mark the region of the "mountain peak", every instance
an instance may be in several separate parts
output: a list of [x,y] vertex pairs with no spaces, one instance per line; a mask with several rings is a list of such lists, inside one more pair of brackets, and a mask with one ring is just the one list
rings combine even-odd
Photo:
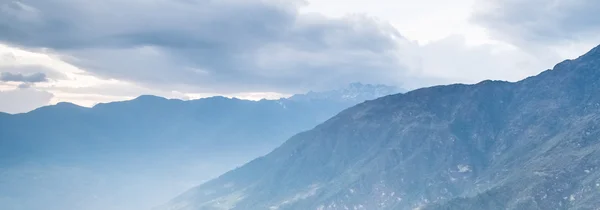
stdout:
[[372,87],[381,86],[385,86],[387,85],[379,84],[373,84],[357,82],[352,82],[354,83],[350,83],[346,86],[349,87]]
[[134,99],[135,100],[142,100],[146,101],[153,100],[163,100],[167,99],[159,96],[151,95],[141,95]]
[[54,110],[59,112],[63,112],[63,111],[67,112],[71,110],[82,110],[87,109],[87,107],[83,107],[73,103],[69,102],[59,102],[58,104],[41,107],[30,112],[32,113],[36,112],[40,112],[43,110]]
[[299,101],[316,100],[335,100],[353,102],[361,102],[366,100],[370,100],[384,96],[394,94],[401,92],[401,89],[396,87],[383,85],[379,84],[375,85],[371,84],[365,84],[358,82],[350,83],[350,84],[343,88],[332,90],[319,92],[311,91],[305,94],[296,94],[289,98],[289,100]]
[[69,102],[60,102],[56,104],[56,106],[63,107],[81,107],[73,103]]

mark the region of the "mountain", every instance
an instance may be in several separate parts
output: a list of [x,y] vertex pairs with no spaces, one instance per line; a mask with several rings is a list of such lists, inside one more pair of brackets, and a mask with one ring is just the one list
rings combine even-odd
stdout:
[[384,96],[388,95],[407,91],[396,87],[383,85],[377,85],[357,83],[351,83],[348,87],[344,88],[321,92],[317,92],[311,91],[305,94],[296,94],[289,98],[289,100],[294,101],[329,101],[333,100],[336,101],[342,101],[349,102],[355,104],[368,100],[376,99],[372,96]]
[[[370,89],[384,87],[354,84],[343,90],[325,92],[329,98],[295,100],[289,99],[253,101],[216,97],[187,101],[167,99],[155,96],[142,96],[129,101],[100,104],[90,108],[81,107],[70,103],[62,103],[37,109],[28,113],[11,115],[0,113],[0,209],[23,210],[39,209],[56,210],[126,210],[147,209],[162,203],[191,187],[271,151],[295,133],[312,128],[342,110],[365,100],[396,93]],[[350,100],[335,95],[336,92],[353,93],[358,96]]]
[[600,46],[577,59],[565,61],[538,75],[513,83],[498,81],[485,81],[472,85],[457,84],[420,89],[403,94],[397,94],[362,103],[342,112],[311,130],[297,134],[270,153],[190,190],[158,209],[163,210],[210,210],[217,209],[252,210],[275,209],[283,210],[370,209],[490,210],[553,209],[597,209],[600,205],[600,85]]

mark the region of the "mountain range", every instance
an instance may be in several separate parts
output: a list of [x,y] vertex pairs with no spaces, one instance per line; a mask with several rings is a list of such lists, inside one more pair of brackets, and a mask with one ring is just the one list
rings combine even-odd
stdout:
[[311,130],[296,134],[272,152],[194,188],[156,209],[165,210],[211,210],[222,209],[245,210],[344,210],[348,209],[433,210],[495,210],[600,209],[600,46],[580,57],[559,63],[552,69],[517,82],[485,81],[471,85],[456,84],[419,89],[403,94],[396,94],[365,102],[345,110]]
[[23,210],[45,209],[50,210],[119,210],[146,209],[164,202],[191,187],[271,151],[295,133],[312,128],[344,109],[363,101],[394,93],[400,90],[389,86],[354,83],[344,89],[295,95],[289,98],[254,101],[217,97],[186,101],[170,99],[147,95],[128,101],[99,104],[91,108],[82,107],[69,103],[64,103],[43,107],[27,113],[13,115],[0,113],[0,209]]

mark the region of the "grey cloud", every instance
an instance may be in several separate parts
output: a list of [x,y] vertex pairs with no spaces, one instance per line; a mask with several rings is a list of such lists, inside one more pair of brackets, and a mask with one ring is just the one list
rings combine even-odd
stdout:
[[37,73],[26,75],[21,74],[17,73],[17,74],[7,72],[4,72],[0,73],[0,81],[7,82],[17,82],[34,83],[45,82],[48,80],[45,74],[43,73]]
[[27,89],[19,89],[7,91],[0,91],[0,109],[2,112],[13,113],[20,113],[27,112],[39,107],[44,106],[49,104],[51,99],[53,98],[53,94],[44,91],[40,91],[29,88]]
[[296,16],[296,4],[293,0],[286,4],[273,1],[259,0],[242,1],[236,0],[215,1],[207,0],[164,0],[130,1],[112,0],[98,1],[76,0],[10,0],[2,6],[4,13],[2,27],[15,29],[3,32],[3,38],[13,42],[34,47],[44,46],[59,49],[71,49],[95,47],[128,47],[152,45],[177,48],[205,48],[209,49],[236,48],[244,48],[277,38],[280,30],[294,23]]
[[76,0],[23,0],[0,3],[0,39],[20,46],[50,48],[60,54],[66,54],[74,58],[68,61],[101,77],[121,79],[164,89],[196,92],[201,91],[226,93],[250,91],[265,91],[296,92],[308,89],[326,88],[356,81],[372,83],[397,84],[404,80],[405,66],[398,60],[404,45],[409,43],[390,25],[362,16],[333,19],[313,14],[299,14],[300,1],[250,0],[246,1],[236,0],[213,1],[205,0],[92,1]]
[[31,83],[22,83],[18,85],[18,88],[21,89],[27,89],[31,87]]
[[38,77],[45,76],[46,80],[51,79],[56,80],[67,79],[68,77],[58,69],[49,68],[44,66],[34,65],[19,65],[15,66],[8,66],[0,67],[0,72],[5,72],[9,74],[16,75],[22,75],[19,77],[27,77],[24,75],[30,75],[30,76],[38,74],[37,75]]
[[476,8],[475,14],[473,15],[472,20],[486,28],[496,37],[518,45],[544,45],[586,41],[597,36],[600,31],[600,18],[597,18],[600,10],[600,1],[594,0],[555,0],[551,1],[545,0],[482,0]]
[[413,68],[420,69],[420,72],[431,77],[436,77],[445,78],[449,82],[476,83],[486,79],[516,81],[544,70],[550,68],[552,64],[560,61],[562,59],[554,57],[548,58],[541,56],[533,55],[526,51],[520,49],[498,50],[492,45],[468,46],[465,37],[458,35],[454,35],[425,45],[416,50],[420,55]]

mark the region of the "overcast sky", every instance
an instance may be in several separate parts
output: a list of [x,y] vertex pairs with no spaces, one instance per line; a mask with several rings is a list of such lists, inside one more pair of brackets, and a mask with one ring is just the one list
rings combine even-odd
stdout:
[[594,0],[392,0],[288,0],[106,0],[100,1],[78,0],[5,0],[0,3],[0,111],[12,113],[24,112],[45,105],[66,101],[89,107],[97,103],[130,99],[142,94],[150,94],[173,98],[187,99],[218,95],[252,99],[273,98],[314,90],[337,88],[353,82],[393,85],[409,89],[448,83],[473,83],[487,79],[515,81],[550,68],[559,61],[575,57],[600,44],[600,20],[596,14],[600,9],[600,1]]

